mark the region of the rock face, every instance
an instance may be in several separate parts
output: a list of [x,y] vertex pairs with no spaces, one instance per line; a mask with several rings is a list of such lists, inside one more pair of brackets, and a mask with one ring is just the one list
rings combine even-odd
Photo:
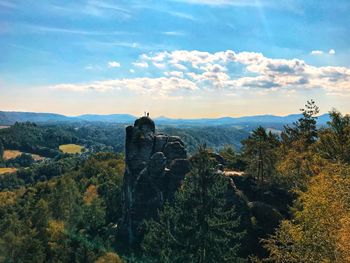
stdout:
[[130,245],[137,243],[140,237],[140,227],[143,220],[153,217],[157,214],[157,210],[162,207],[166,200],[171,201],[184,178],[185,174],[189,172],[190,167],[186,151],[184,144],[179,137],[163,135],[155,133],[155,123],[148,117],[142,117],[135,121],[134,126],[130,126],[126,128],[126,139],[125,150],[126,166],[123,185],[123,212],[121,226],[121,231],[125,234]]

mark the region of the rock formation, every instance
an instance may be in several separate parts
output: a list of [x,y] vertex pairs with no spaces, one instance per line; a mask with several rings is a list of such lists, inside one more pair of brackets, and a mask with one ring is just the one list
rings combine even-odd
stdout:
[[162,207],[166,200],[172,200],[176,191],[180,186],[185,174],[189,172],[189,163],[184,145],[179,137],[172,136],[156,133],[154,122],[148,117],[141,117],[135,121],[134,126],[127,126],[126,131],[125,158],[126,165],[123,186],[123,208],[122,221],[120,227],[121,231],[125,234],[130,245],[137,243],[141,234],[140,228],[143,220],[153,217],[157,214],[157,210]]

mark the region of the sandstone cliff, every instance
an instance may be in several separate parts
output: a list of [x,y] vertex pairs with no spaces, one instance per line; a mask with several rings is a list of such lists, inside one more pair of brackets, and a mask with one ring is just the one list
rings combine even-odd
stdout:
[[126,128],[126,139],[125,150],[126,166],[123,187],[123,213],[120,228],[126,237],[130,246],[139,240],[141,233],[140,229],[142,221],[156,215],[158,209],[161,208],[165,201],[173,199],[174,194],[181,184],[185,174],[189,172],[189,162],[184,144],[179,137],[156,133],[154,121],[147,117],[142,117],[135,121],[134,126],[130,126]]

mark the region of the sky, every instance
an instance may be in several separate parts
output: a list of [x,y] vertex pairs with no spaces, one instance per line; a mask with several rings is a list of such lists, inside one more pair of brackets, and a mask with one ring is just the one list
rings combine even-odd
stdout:
[[67,115],[124,113],[140,115],[146,110],[153,116],[189,118],[256,115],[261,114],[287,115],[298,112],[307,100],[314,99],[323,113],[335,108],[344,113],[350,113],[350,1],[306,0],[130,0],[74,0],[0,0],[0,110],[15,111],[53,112]]

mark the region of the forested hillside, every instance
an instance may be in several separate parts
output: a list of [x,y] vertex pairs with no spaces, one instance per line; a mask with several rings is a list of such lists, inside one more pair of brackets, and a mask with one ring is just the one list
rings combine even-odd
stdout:
[[[182,129],[178,128],[160,127],[159,131],[173,136],[166,137],[152,130],[154,123],[148,119],[140,119],[135,125],[129,138],[134,143],[124,157],[125,127],[112,125],[64,126],[38,125],[31,123],[17,124],[8,129],[0,130],[0,154],[6,149],[14,148],[36,153],[46,147],[55,153],[61,143],[81,143],[92,151],[88,154],[59,154],[49,159],[18,168],[17,172],[0,174],[0,262],[311,262],[349,262],[350,240],[350,117],[334,110],[329,113],[330,122],[324,127],[317,127],[316,122],[319,108],[310,100],[302,111],[302,117],[291,125],[285,126],[281,134],[274,134],[260,126],[248,134],[237,129],[219,127]],[[189,170],[172,196],[155,195],[164,186],[173,186],[170,175],[179,174],[184,163],[189,164]],[[132,240],[121,230],[125,215],[143,215],[138,219],[137,238]],[[155,153],[146,169],[141,169],[145,165],[136,158],[130,159],[131,154],[146,155],[147,139]],[[138,192],[128,192],[124,176],[125,164],[129,165],[128,173],[138,174],[135,183]],[[138,204],[145,203],[128,212],[125,202],[130,196],[137,199]],[[163,205],[153,212],[155,200],[161,200]],[[187,145],[190,153],[187,160],[183,159],[184,149]],[[237,140],[241,140],[241,148],[239,152],[231,146],[238,147]],[[173,158],[176,162],[167,163],[165,156]],[[158,143],[163,141],[165,146],[161,147]]]
[[[72,143],[81,144],[94,151],[105,151],[124,152],[125,132],[126,125],[110,124],[103,123],[95,124],[43,124],[39,125],[34,123],[27,122],[25,123],[17,123],[5,129],[0,129],[0,137],[5,148],[8,149],[20,150],[26,152],[38,154],[49,157],[55,157],[60,145]],[[240,148],[240,141],[249,135],[248,131],[224,126],[208,127],[205,126],[201,127],[173,128],[165,126],[159,126],[159,131],[182,137],[186,143],[189,151],[192,152],[201,144],[206,144],[210,147],[217,149],[223,148],[226,145],[231,145],[238,149]]]

